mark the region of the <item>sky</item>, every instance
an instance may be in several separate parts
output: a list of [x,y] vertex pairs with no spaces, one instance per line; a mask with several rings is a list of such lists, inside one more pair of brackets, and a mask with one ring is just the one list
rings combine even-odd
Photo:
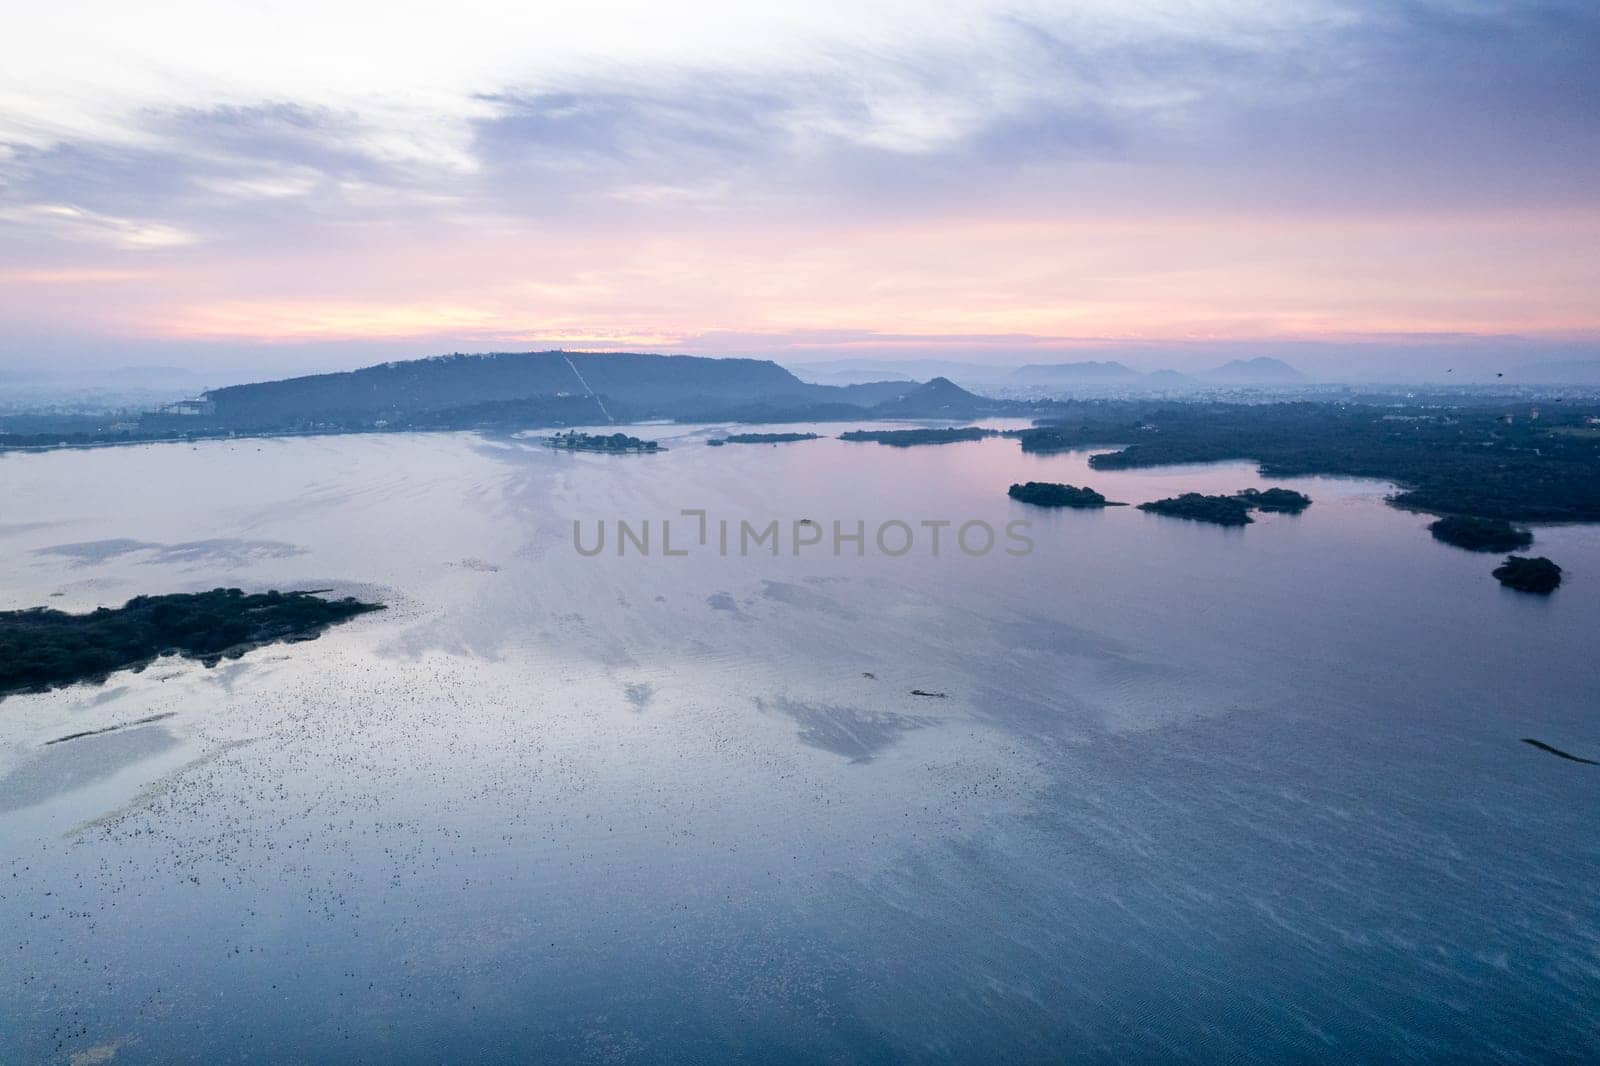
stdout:
[[1121,357],[1134,366],[1191,369],[1234,355],[1284,354],[1329,376],[1600,355],[1600,5],[1591,0],[1099,3],[544,3],[60,2],[11,5],[0,41],[0,370],[170,365],[270,376],[447,352],[571,348],[762,356],[787,361],[916,357],[1009,363]]

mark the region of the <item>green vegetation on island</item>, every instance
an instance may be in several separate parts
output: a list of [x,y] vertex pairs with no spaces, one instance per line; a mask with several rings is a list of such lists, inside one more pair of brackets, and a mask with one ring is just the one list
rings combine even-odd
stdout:
[[135,597],[120,608],[102,608],[87,614],[72,614],[45,608],[0,612],[0,695],[22,691],[41,691],[82,681],[102,681],[115,670],[139,668],[164,655],[175,654],[203,661],[208,666],[268,643],[312,640],[328,627],[384,606],[348,598],[330,601],[310,592],[270,592],[247,595],[237,588],[217,589],[208,592]]
[[1043,507],[1056,508],[1062,507],[1082,509],[1100,508],[1110,506],[1124,506],[1124,504],[1107,501],[1105,496],[1088,487],[1077,487],[1067,484],[1029,481],[1025,483],[1011,485],[1007,491],[1010,497],[1021,502]]
[[1236,404],[1153,401],[1077,401],[1059,404],[1062,411],[1026,430],[1012,431],[1025,452],[1041,454],[1116,444],[1120,449],[1090,457],[1095,469],[1111,470],[1218,461],[1255,461],[1266,477],[1291,477],[1320,474],[1376,478],[1400,484],[1394,505],[1441,514],[1459,514],[1518,521],[1600,521],[1600,438],[1583,432],[1600,410],[1594,403],[1510,403],[1470,397],[1452,404],[1381,405],[1377,402]]
[[1216,496],[1188,493],[1139,505],[1139,509],[1153,513],[1228,526],[1240,526],[1254,522],[1249,513],[1253,510],[1274,513],[1299,514],[1312,503],[1310,497],[1296,491],[1275,487],[1262,490],[1246,489],[1230,496]]
[[609,453],[650,453],[662,450],[658,442],[630,436],[619,432],[607,435],[580,433],[575,430],[564,433],[559,433],[545,440],[546,446],[564,450]]
[[1240,526],[1252,523],[1249,505],[1235,496],[1215,496],[1196,493],[1184,493],[1179,496],[1139,504],[1137,508],[1151,513],[1226,526]]
[[1262,490],[1252,489],[1242,490],[1234,496],[1251,508],[1270,513],[1298,514],[1305,510],[1312,502],[1311,498],[1303,493],[1279,487],[1275,487]]
[[1503,520],[1458,516],[1447,516],[1429,524],[1428,529],[1436,540],[1471,551],[1504,553],[1530,545],[1534,539],[1530,531],[1518,528]]
[[1493,576],[1503,585],[1521,591],[1539,594],[1549,594],[1561,584],[1562,568],[1546,557],[1526,557],[1509,555],[1503,564],[1493,571]]
[[788,433],[753,433],[731,434],[722,438],[711,438],[706,443],[711,446],[722,446],[728,444],[774,444],[795,442],[819,439],[819,434],[790,432]]
[[854,442],[871,442],[898,447],[925,445],[937,445],[978,440],[999,435],[998,430],[981,427],[962,427],[964,428],[914,429],[875,431],[859,430],[842,433],[839,439]]

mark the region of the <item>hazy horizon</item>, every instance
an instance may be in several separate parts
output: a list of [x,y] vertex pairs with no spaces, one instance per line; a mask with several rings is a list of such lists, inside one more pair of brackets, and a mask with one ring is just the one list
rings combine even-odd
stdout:
[[[1139,373],[1174,372],[1198,378],[1229,363],[1266,359],[1281,361],[1304,375],[1306,384],[1480,384],[1502,381],[1506,384],[1593,384],[1600,376],[1600,352],[1587,345],[1537,345],[1513,337],[1503,342],[1435,340],[1426,363],[1396,357],[1418,351],[1417,346],[1342,345],[1325,342],[1088,346],[1037,350],[1000,347],[965,350],[903,348],[844,350],[822,348],[780,353],[660,348],[650,354],[771,360],[803,378],[878,371],[920,379],[936,376],[965,376],[970,380],[985,369],[993,369],[996,382],[1023,366],[1114,362]],[[408,344],[374,346],[361,344],[222,352],[140,348],[125,352],[128,362],[12,362],[0,366],[0,389],[7,384],[69,381],[219,387],[224,385],[354,370],[383,363],[426,359],[453,354],[486,355],[550,349],[423,348]],[[586,354],[616,354],[607,349],[589,349]],[[1558,372],[1576,371],[1564,379]]]

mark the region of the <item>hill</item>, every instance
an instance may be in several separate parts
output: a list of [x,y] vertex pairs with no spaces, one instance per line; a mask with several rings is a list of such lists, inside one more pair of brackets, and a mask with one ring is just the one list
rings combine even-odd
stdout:
[[928,382],[907,391],[895,398],[878,404],[871,409],[873,414],[885,418],[920,418],[965,419],[995,410],[998,402],[975,395],[943,377],[936,377]]
[[651,420],[772,422],[934,418],[960,420],[991,414],[1031,415],[1046,411],[1040,404],[993,400],[973,394],[941,376],[928,382],[876,381],[839,386],[806,383],[776,364],[765,360],[626,353],[547,352],[444,356],[219,389],[142,417],[135,435],[138,439],[240,433],[597,425]]
[[809,398],[814,389],[770,361],[633,354],[594,354],[554,352],[453,355],[403,362],[392,362],[357,370],[221,388],[203,396],[210,407],[202,416],[234,429],[269,428],[306,422],[369,423],[378,421],[405,422],[446,411],[535,398],[595,397],[625,406],[642,417],[670,416],[680,405]]
[[1236,359],[1205,373],[1202,377],[1207,381],[1224,384],[1273,384],[1277,385],[1301,383],[1308,380],[1303,373],[1282,360],[1269,357],[1257,357],[1245,360]]

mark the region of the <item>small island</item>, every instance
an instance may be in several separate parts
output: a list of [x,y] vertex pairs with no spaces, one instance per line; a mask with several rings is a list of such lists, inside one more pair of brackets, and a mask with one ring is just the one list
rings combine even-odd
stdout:
[[839,439],[854,442],[871,442],[898,447],[906,447],[922,445],[938,445],[979,440],[1000,435],[998,430],[981,427],[961,427],[963,428],[915,429],[876,431],[859,430],[842,433]]
[[1226,526],[1242,526],[1253,522],[1250,513],[1250,506],[1236,496],[1210,496],[1198,493],[1185,493],[1175,497],[1139,504],[1139,509],[1150,513]]
[[576,431],[569,431],[544,439],[545,446],[564,450],[609,453],[654,453],[662,450],[658,442],[630,436],[619,432],[608,435],[580,433]]
[[1271,513],[1299,514],[1312,503],[1310,496],[1292,490],[1274,487],[1265,489],[1245,489],[1229,496],[1213,496],[1191,493],[1138,505],[1141,510],[1169,516],[1227,526],[1240,526],[1254,522],[1249,512],[1255,510]]
[[1428,528],[1434,539],[1456,547],[1471,551],[1504,553],[1530,545],[1534,539],[1530,531],[1513,526],[1505,520],[1462,516],[1446,516],[1430,524]]
[[1037,506],[1053,508],[1065,507],[1079,509],[1090,509],[1111,506],[1126,506],[1121,503],[1107,501],[1105,496],[1088,487],[1077,487],[1067,484],[1030,481],[1026,483],[1011,485],[1008,490],[1009,498]]
[[708,439],[707,444],[711,446],[722,446],[728,444],[777,444],[820,439],[817,433],[791,433],[755,433],[731,434],[725,437]]
[[1241,490],[1234,497],[1250,507],[1264,512],[1273,513],[1300,514],[1312,503],[1311,498],[1303,493],[1279,487],[1273,487],[1262,490],[1252,489]]
[[1521,591],[1543,595],[1553,592],[1561,584],[1562,568],[1547,558],[1509,555],[1503,564],[1491,573],[1504,586]]
[[43,608],[0,612],[0,697],[10,693],[47,690],[83,681],[102,682],[115,670],[142,668],[161,656],[175,654],[202,661],[207,667],[267,644],[313,640],[329,627],[384,607],[350,598],[327,600],[312,592],[270,592],[248,595],[236,588],[218,588],[209,592],[135,597],[119,608],[102,608],[84,615]]

